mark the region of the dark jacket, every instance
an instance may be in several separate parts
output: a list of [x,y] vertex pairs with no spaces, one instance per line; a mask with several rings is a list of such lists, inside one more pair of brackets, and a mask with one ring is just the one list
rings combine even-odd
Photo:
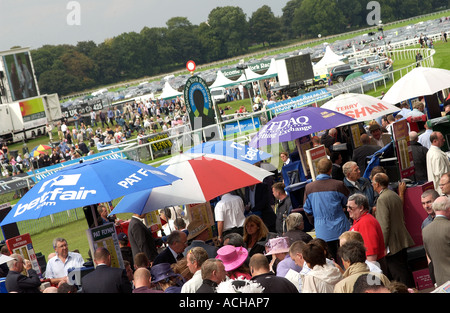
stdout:
[[286,230],[285,221],[286,217],[290,214],[290,212],[292,209],[292,205],[291,200],[289,195],[287,195],[285,199],[279,201],[276,212],[276,232],[281,236]]
[[427,169],[426,160],[426,155],[428,151],[428,149],[416,141],[410,141],[410,146],[412,150],[413,162],[414,162],[415,172],[412,176],[408,177],[410,179],[415,182],[424,182],[428,181]]
[[21,274],[15,271],[9,271],[6,277],[5,286],[8,292],[29,293],[40,293],[40,288],[41,282],[39,277],[35,270],[31,269],[27,271],[28,277]]
[[353,151],[352,161],[356,162],[362,174],[364,173],[367,165],[367,162],[371,159],[367,159],[367,157],[372,155],[380,149],[380,147],[375,145],[364,145],[359,147]]
[[375,204],[375,193],[372,186],[371,181],[366,178],[362,177],[358,179],[358,181],[360,185],[360,189],[359,189],[355,186],[346,178],[343,179],[344,184],[350,192],[349,196],[358,193],[364,194],[367,198],[369,203],[369,207],[372,208]]
[[208,279],[204,279],[202,285],[197,289],[196,293],[216,293],[216,289],[218,285],[217,283]]
[[177,261],[170,250],[168,246],[167,248],[162,251],[162,252],[158,254],[154,260],[153,265],[159,264],[162,263],[166,263],[173,264],[177,262]]
[[264,289],[263,293],[298,293],[297,287],[286,278],[277,276],[274,273],[270,272],[268,273],[262,274],[252,277],[252,281],[259,283]]
[[[271,206],[272,199],[271,201],[272,192],[270,188],[266,183],[260,183],[255,186],[255,206],[250,208],[253,213],[259,216],[263,220],[269,231],[274,231],[275,227],[276,217]],[[246,187],[245,189],[244,204],[246,205],[250,203],[250,187]]]
[[95,270],[88,274],[82,278],[82,293],[132,293],[132,286],[127,276],[125,269],[111,267],[104,265],[98,265]]
[[144,252],[152,263],[158,254],[157,251],[156,244],[151,232],[141,221],[134,217],[132,217],[129,223],[128,234],[129,240],[133,255],[133,257],[140,252]]

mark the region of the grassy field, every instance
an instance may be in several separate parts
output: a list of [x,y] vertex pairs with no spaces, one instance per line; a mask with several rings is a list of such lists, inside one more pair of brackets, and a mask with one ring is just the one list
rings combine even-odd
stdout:
[[[77,221],[36,234],[32,235],[32,239],[35,251],[41,253],[46,256],[53,251],[52,244],[52,240],[56,237],[62,237],[67,238],[70,250],[78,249],[85,259],[87,259],[89,249],[85,231],[88,227],[85,219],[83,217]],[[434,66],[439,68],[450,69],[450,43],[435,42],[436,53],[434,56]],[[242,104],[251,112],[251,104],[249,99],[226,103],[231,106],[230,113],[236,111]],[[26,144],[30,151],[34,147],[40,144],[48,144],[48,136],[43,136],[38,138],[29,140]],[[410,64],[415,61],[413,59],[409,60],[394,60],[394,65],[396,69]],[[379,96],[383,91],[385,92],[392,86],[392,82],[388,82],[386,87],[379,88],[375,91],[367,93],[374,96]],[[9,146],[9,150],[17,150],[22,151],[22,142]],[[118,215],[118,217],[125,220],[129,218],[130,214]],[[0,196],[0,203],[10,201]],[[56,130],[54,130],[54,138],[57,138]],[[278,154],[274,157],[278,158]],[[112,203],[117,203],[117,200]],[[12,201],[14,204],[16,201]]]

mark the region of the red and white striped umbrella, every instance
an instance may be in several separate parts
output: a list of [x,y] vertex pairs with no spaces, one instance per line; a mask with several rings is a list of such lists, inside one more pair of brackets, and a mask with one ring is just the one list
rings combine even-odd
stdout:
[[171,186],[163,186],[146,191],[128,195],[122,199],[110,214],[115,214],[129,212],[143,214],[170,206],[200,203],[203,203],[229,192],[240,188],[260,183],[268,176],[273,175],[273,173],[256,166],[240,160],[220,155],[206,154],[188,154],[186,153],[173,157],[157,168],[181,178],[181,180],[174,181]]

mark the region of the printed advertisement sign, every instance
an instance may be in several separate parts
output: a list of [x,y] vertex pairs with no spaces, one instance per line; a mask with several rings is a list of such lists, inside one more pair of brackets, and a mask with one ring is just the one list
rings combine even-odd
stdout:
[[30,234],[27,233],[23,235],[17,236],[6,240],[6,244],[11,254],[20,254],[24,259],[30,260],[32,267],[36,272],[41,279],[43,275],[40,268],[33,246]]
[[92,228],[86,230],[87,235],[91,252],[92,255],[98,247],[102,247],[106,248],[110,252],[111,256],[111,267],[125,268],[120,248],[114,223],[109,223]]

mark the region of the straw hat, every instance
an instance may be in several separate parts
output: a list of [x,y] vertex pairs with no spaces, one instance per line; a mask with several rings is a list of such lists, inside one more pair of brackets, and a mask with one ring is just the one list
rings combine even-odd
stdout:
[[188,232],[188,236],[187,239],[188,241],[194,238],[200,234],[209,227],[200,220],[195,220],[190,223],[189,224],[187,228]]

